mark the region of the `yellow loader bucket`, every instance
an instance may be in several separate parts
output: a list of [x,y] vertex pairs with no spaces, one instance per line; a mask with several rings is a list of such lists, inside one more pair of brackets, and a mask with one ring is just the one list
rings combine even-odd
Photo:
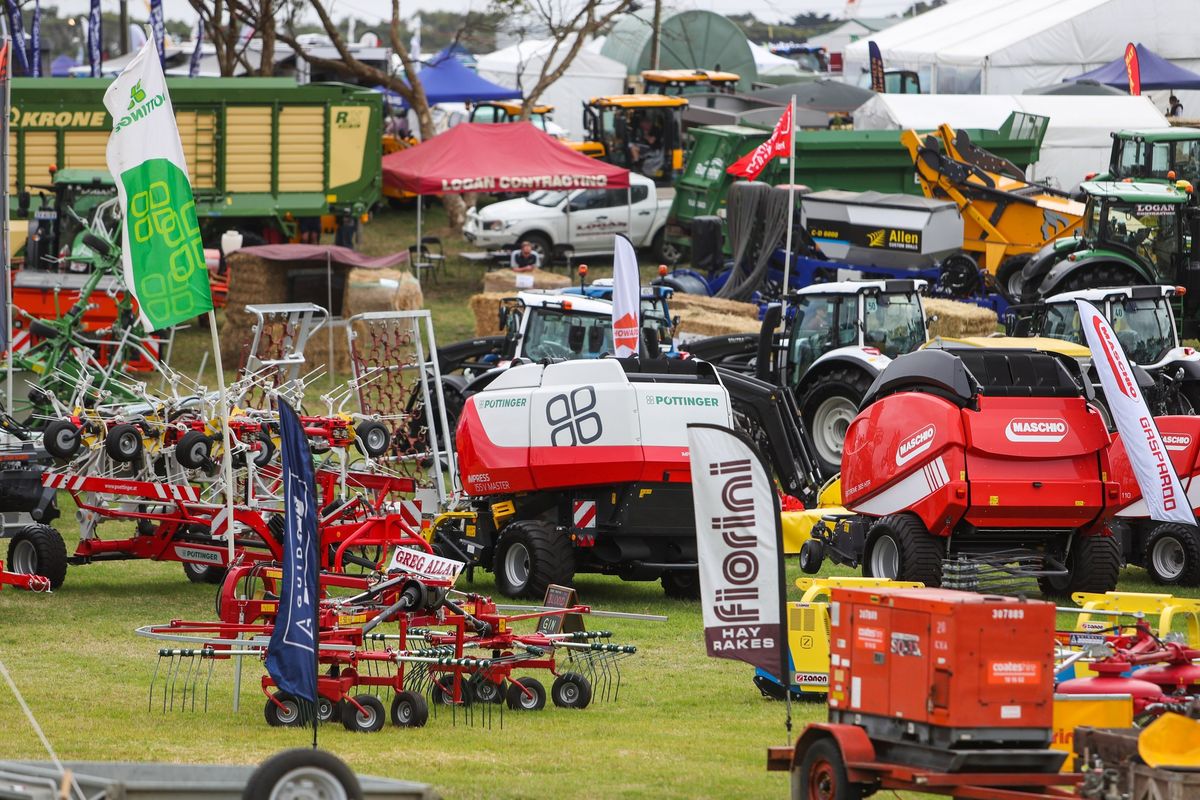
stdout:
[[1147,727],[1143,729],[1138,738],[1138,752],[1142,759],[1151,767],[1175,767],[1191,769],[1200,768],[1200,721],[1173,713],[1165,713]]

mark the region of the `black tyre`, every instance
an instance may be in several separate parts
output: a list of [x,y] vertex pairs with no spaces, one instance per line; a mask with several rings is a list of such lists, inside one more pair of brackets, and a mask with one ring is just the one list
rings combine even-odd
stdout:
[[1024,283],[1022,271],[1031,259],[1031,255],[1020,255],[1008,258],[1001,263],[996,274],[996,282],[1001,293],[1009,303],[1019,303],[1024,293]]
[[1086,269],[1077,270],[1067,277],[1053,289],[1054,294],[1096,288],[1120,287],[1143,284],[1147,281],[1130,268],[1122,264],[1109,262],[1091,265]]
[[506,681],[494,682],[481,673],[475,673],[468,682],[471,698],[482,703],[500,704],[504,702],[508,686]]
[[175,448],[175,456],[178,463],[185,468],[194,469],[205,466],[210,461],[212,442],[210,438],[200,431],[187,431],[180,439]]
[[[538,711],[544,708],[546,700],[546,693],[542,684],[533,677],[523,677],[510,683],[506,696],[507,705],[510,710],[518,711]],[[522,686],[528,693],[522,690]]]
[[540,255],[540,263],[543,268],[549,267],[554,262],[554,250],[550,239],[544,234],[536,232],[530,232],[520,237],[514,249],[519,248],[520,242],[529,241],[532,251]]
[[652,239],[651,246],[651,257],[657,262],[670,266],[674,266],[682,261],[685,255],[685,249],[674,243],[665,240],[665,228],[659,230]]
[[317,707],[317,717],[319,721],[323,723],[328,722],[336,718],[340,719],[340,713],[341,703],[335,703],[328,698],[319,696]]
[[578,673],[568,672],[557,677],[551,688],[551,699],[555,706],[563,708],[573,708],[582,709],[588,706],[592,698],[592,688],[589,681],[582,675]]
[[61,535],[56,529],[45,525],[29,525],[18,531],[9,542],[6,569],[15,573],[39,575],[48,579],[52,590],[60,588],[66,578],[67,562],[66,547]]
[[503,529],[496,551],[494,566],[497,587],[501,594],[510,597],[542,598],[550,584],[567,585],[575,574],[575,556],[573,546],[565,534],[556,530],[551,523],[533,520],[523,520],[511,524]]
[[1152,580],[1158,584],[1193,586],[1200,584],[1200,534],[1196,527],[1171,523],[1163,523],[1154,527],[1147,538],[1141,562]]
[[863,371],[851,368],[838,368],[821,373],[808,383],[809,389],[802,402],[802,415],[813,441],[814,449],[823,477],[830,477],[840,472],[843,446],[847,429],[858,413],[858,407],[871,384],[871,378]]
[[700,582],[698,570],[673,570],[662,574],[661,583],[665,594],[668,598],[684,600],[700,600]]
[[263,762],[251,775],[242,794],[243,800],[274,800],[278,798],[305,797],[353,800],[362,800],[363,794],[357,777],[347,765],[328,752],[306,748],[297,748],[283,751]]
[[183,572],[191,583],[201,583],[218,585],[222,583],[227,569],[218,566],[186,561],[182,561]]
[[429,707],[424,697],[411,691],[404,691],[396,694],[391,704],[390,719],[394,725],[402,727],[422,727],[427,723],[429,714]]
[[907,581],[919,581],[930,587],[940,586],[945,548],[944,539],[930,535],[919,519],[911,515],[903,514],[881,518],[868,529],[863,565],[863,574],[870,577]]
[[[454,705],[454,678],[448,675],[433,681],[430,694],[432,704],[448,706]],[[463,678],[460,682],[460,697],[462,705],[468,705],[472,702],[471,685],[468,679]]]
[[270,436],[267,432],[263,431],[258,435],[259,449],[253,453],[252,459],[255,466],[261,468],[270,464],[274,455],[276,448],[274,443]]
[[79,450],[82,443],[81,430],[73,423],[66,420],[54,420],[49,423],[43,433],[43,446],[50,455],[63,460],[69,460],[74,457]]
[[264,717],[268,725],[272,727],[299,727],[305,724],[298,699],[287,693],[279,692],[272,698],[267,699],[264,708]]
[[386,453],[391,443],[391,435],[384,425],[376,421],[365,421],[358,424],[355,429],[355,443],[359,450],[370,457],[378,457]]
[[1039,579],[1039,586],[1044,594],[1053,597],[1068,597],[1077,592],[1104,593],[1116,589],[1122,564],[1121,546],[1117,537],[1110,535],[1090,535],[1076,538],[1067,559],[1066,566],[1069,573],[1065,576]]
[[835,741],[831,738],[821,738],[809,746],[800,765],[792,769],[792,800],[860,800],[863,796],[863,786],[849,782],[844,759]]
[[382,729],[386,720],[386,713],[382,702],[378,697],[368,694],[359,694],[354,699],[362,708],[361,712],[353,703],[347,702],[342,703],[341,716],[342,724],[348,730],[354,732],[369,733],[376,732]]
[[119,424],[110,429],[105,438],[105,450],[112,459],[120,463],[130,463],[137,459],[143,452],[143,445],[141,433],[136,427],[130,424]]

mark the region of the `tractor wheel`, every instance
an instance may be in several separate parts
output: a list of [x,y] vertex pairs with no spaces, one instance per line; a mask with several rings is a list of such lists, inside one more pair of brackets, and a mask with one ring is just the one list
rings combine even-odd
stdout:
[[67,567],[67,555],[65,545],[61,535],[56,529],[45,525],[30,525],[22,528],[13,536],[9,544],[7,569],[20,574],[40,575],[48,579],[52,590],[60,588],[65,580]]
[[191,583],[202,583],[218,585],[223,583],[226,572],[225,568],[217,566],[186,561],[182,561],[183,572]]
[[683,600],[700,600],[700,584],[698,570],[671,570],[663,574],[661,581],[665,595],[669,598]]
[[821,738],[809,746],[799,767],[792,767],[792,800],[860,800],[863,796],[862,786],[849,781],[844,759],[838,746],[832,738]]
[[551,689],[551,698],[556,707],[582,709],[588,706],[592,698],[592,689],[589,681],[582,674],[571,672],[560,675],[554,682]]
[[1009,303],[1020,303],[1025,290],[1022,272],[1031,259],[1031,255],[1020,255],[1008,258],[1001,263],[996,274],[996,282],[1001,293]]
[[348,730],[353,732],[368,733],[376,732],[382,729],[386,720],[386,713],[382,702],[378,697],[368,694],[359,694],[354,699],[362,708],[361,712],[353,703],[345,702],[342,707],[342,724]]
[[[522,677],[510,683],[506,697],[508,708],[515,711],[538,711],[544,708],[546,700],[546,692],[540,681],[531,677]],[[529,691],[528,696],[521,687]]]
[[[304,724],[299,703],[292,695],[282,692],[277,692],[273,698],[267,698],[264,708],[264,717],[268,725],[272,727],[298,727]],[[282,709],[275,701],[283,705]]]
[[665,238],[665,228],[658,231],[654,236],[651,243],[650,252],[651,257],[660,264],[665,264],[669,266],[674,266],[682,261],[684,256],[684,250],[678,245],[672,242],[667,242]]
[[1085,270],[1078,270],[1069,276],[1053,290],[1056,294],[1066,292],[1096,288],[1119,287],[1143,284],[1145,280],[1128,267],[1117,263],[1099,263]]
[[370,457],[378,457],[386,453],[391,443],[391,436],[384,424],[374,421],[365,421],[358,424],[355,429],[355,443],[359,450]]
[[810,388],[801,404],[803,418],[813,441],[815,452],[823,477],[831,477],[840,471],[844,440],[849,426],[858,413],[858,408],[872,381],[863,371],[850,368],[838,368],[823,373],[809,383]]
[[863,568],[864,576],[906,581],[919,581],[930,587],[940,586],[945,548],[943,540],[930,534],[916,517],[906,514],[883,517],[868,529]]
[[337,798],[341,800],[362,800],[363,794],[359,781],[352,770],[342,761],[328,752],[305,747],[282,751],[268,759],[251,774],[242,795],[243,800],[273,800],[277,798]]
[[180,439],[175,448],[175,456],[178,463],[185,468],[194,469],[202,467],[209,462],[212,443],[211,439],[200,431],[188,431]]
[[410,691],[404,691],[396,694],[391,705],[390,718],[393,724],[400,727],[422,727],[427,723],[429,715],[429,708],[424,696]]
[[79,450],[82,443],[81,431],[75,424],[66,420],[54,420],[48,424],[43,434],[43,446],[48,453],[56,458],[63,460],[71,460]]
[[1039,578],[1039,586],[1044,595],[1051,596],[1068,597],[1078,592],[1105,593],[1116,588],[1123,559],[1119,539],[1111,535],[1091,535],[1077,538],[1065,563],[1069,574],[1062,578]]
[[534,520],[523,520],[511,524],[503,529],[496,551],[494,566],[497,587],[501,594],[510,597],[542,598],[550,584],[567,585],[573,577],[575,570],[575,557],[572,542],[549,522]]
[[143,452],[143,444],[141,434],[137,428],[130,424],[120,424],[113,427],[106,436],[104,445],[107,453],[115,461],[121,463],[130,463],[137,459]]
[[1165,523],[1156,525],[1147,538],[1142,562],[1151,579],[1158,584],[1193,586],[1200,584],[1200,534],[1195,527],[1180,524]]

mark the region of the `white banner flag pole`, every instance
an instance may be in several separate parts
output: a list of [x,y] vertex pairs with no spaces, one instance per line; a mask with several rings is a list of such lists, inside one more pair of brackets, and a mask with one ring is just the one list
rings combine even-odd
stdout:
[[[630,240],[625,236],[618,234],[614,236],[614,256],[612,312],[613,344],[616,357],[624,358],[637,356],[639,352],[640,330],[640,308],[641,298],[640,277],[636,252]],[[652,357],[658,354],[648,354]]]

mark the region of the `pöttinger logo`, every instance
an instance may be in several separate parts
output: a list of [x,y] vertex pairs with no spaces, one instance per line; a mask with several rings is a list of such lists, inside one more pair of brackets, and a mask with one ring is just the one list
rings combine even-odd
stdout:
[[1025,443],[1031,442],[1048,443],[1054,443],[1062,441],[1068,432],[1068,426],[1064,420],[1056,418],[1013,418],[1005,428],[1005,437],[1010,441]]
[[896,452],[895,461],[897,466],[901,466],[910,461],[917,456],[929,450],[932,446],[936,430],[934,424],[929,424],[900,443]]

